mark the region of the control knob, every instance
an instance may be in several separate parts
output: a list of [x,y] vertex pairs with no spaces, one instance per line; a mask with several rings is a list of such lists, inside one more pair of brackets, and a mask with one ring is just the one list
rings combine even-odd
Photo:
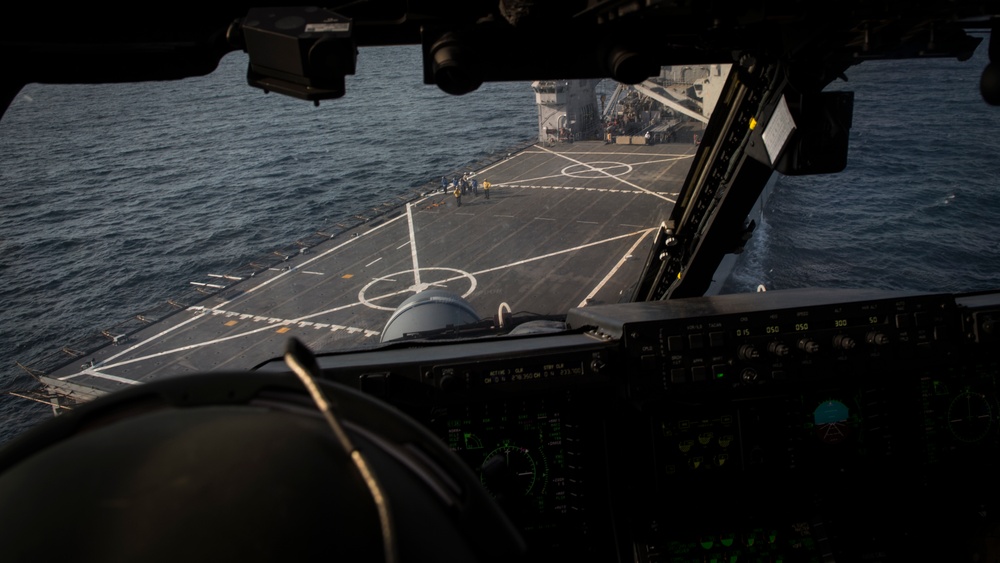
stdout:
[[849,336],[845,335],[836,335],[833,340],[833,344],[834,348],[838,349],[847,350],[853,349],[856,345],[855,340]]
[[872,331],[866,334],[866,339],[867,343],[872,344],[879,346],[884,345],[889,343],[888,337],[883,333],[876,331]]
[[771,342],[768,346],[768,352],[778,357],[783,357],[788,355],[790,351],[789,347],[783,343],[775,341],[776,342]]
[[759,358],[760,354],[758,350],[752,345],[748,344],[744,344],[739,347],[737,354],[741,360],[755,360]]
[[820,348],[819,344],[818,344],[810,338],[803,338],[799,340],[798,345],[799,348],[809,354],[812,354],[818,352]]

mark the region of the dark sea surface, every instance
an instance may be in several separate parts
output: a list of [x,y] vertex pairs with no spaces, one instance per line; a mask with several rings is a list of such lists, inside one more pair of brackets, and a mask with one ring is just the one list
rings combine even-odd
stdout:
[[988,61],[987,38],[968,62],[945,59],[864,62],[846,71],[848,81],[831,84],[828,90],[851,90],[856,94],[847,168],[839,174],[795,177],[779,176],[765,207],[764,219],[729,280],[725,291],[752,291],[760,283],[771,289],[807,287],[869,288],[934,292],[958,292],[1000,288],[1000,165],[1000,108],[986,105],[979,92],[979,78]]
[[[469,96],[453,97],[422,83],[419,48],[396,47],[361,50],[357,75],[347,79],[347,96],[319,105],[254,89],[245,84],[246,58],[241,52],[227,56],[213,75],[176,82],[109,85],[28,85],[0,121],[0,296],[3,307],[0,341],[0,391],[33,389],[36,382],[15,363],[29,363],[87,335],[162,304],[208,272],[227,272],[323,227],[371,214],[382,204],[401,199],[482,159],[497,158],[537,137],[537,114],[529,82],[487,84]],[[848,81],[830,87],[855,91],[855,111],[848,168],[838,175],[778,178],[761,223],[726,287],[728,291],[806,287],[863,287],[954,292],[1000,287],[1000,134],[1000,109],[984,105],[977,88],[986,60],[985,43],[970,62],[950,60],[869,62],[847,71]],[[51,415],[49,407],[8,395],[0,395],[0,444]]]

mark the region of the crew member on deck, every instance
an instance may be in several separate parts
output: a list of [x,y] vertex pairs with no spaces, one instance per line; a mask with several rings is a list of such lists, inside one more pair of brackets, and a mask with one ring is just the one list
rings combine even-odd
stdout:
[[462,193],[460,187],[456,187],[454,191],[454,195],[456,199],[456,207],[461,207],[461,197]]
[[490,189],[491,185],[489,181],[484,181],[482,185],[484,191],[485,199],[489,200],[490,196]]

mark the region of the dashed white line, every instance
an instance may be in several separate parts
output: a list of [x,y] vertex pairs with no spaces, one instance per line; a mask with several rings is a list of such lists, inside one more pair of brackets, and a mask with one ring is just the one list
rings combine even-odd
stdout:
[[600,188],[569,186],[549,186],[521,184],[503,184],[502,187],[526,189],[542,189],[565,190],[587,191],[596,192],[613,193],[630,194],[634,195],[639,194],[646,194],[666,199],[662,194],[673,195],[677,194],[674,192],[658,192],[650,190],[638,189],[634,190],[624,189]]
[[[671,153],[648,154],[644,153],[629,153],[609,151],[563,151],[558,153],[562,155],[569,154],[584,155],[582,156],[599,155],[628,156],[659,156],[681,158],[690,157],[694,155],[683,153],[679,153],[675,154]],[[543,154],[542,151],[527,149],[521,152],[525,154]],[[673,158],[667,158],[666,161],[673,160]]]
[[[121,355],[112,356],[104,361],[103,368],[113,368],[154,358],[174,354],[231,340],[274,329],[275,325],[284,325],[297,324],[308,318],[359,305],[359,303],[354,303],[332,309],[296,319],[283,319],[268,317],[253,317],[254,322],[266,322],[265,326],[237,334],[212,340],[204,341],[189,345],[133,358],[108,365],[108,361]],[[159,336],[201,318],[204,314],[209,313],[214,315],[227,313],[219,309],[209,309],[198,306],[192,306],[187,309],[198,313],[190,319],[163,332]],[[330,325],[331,331],[345,330],[349,333],[363,332],[366,337],[378,336],[379,332],[371,330],[339,325]],[[82,376],[91,375],[116,380],[114,376],[83,371],[59,378],[64,381]],[[147,339],[147,343],[153,339]]]
[[368,267],[378,262],[383,258],[381,257],[380,257],[375,260],[365,265],[367,266],[364,267]]

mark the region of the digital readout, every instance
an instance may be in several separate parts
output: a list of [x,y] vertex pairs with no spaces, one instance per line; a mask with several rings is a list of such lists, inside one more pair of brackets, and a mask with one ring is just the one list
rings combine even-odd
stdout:
[[511,382],[546,379],[556,377],[566,377],[581,376],[585,374],[583,364],[575,362],[553,362],[538,365],[522,366],[490,369],[484,371],[480,374],[481,382],[486,385]]
[[764,325],[759,325],[748,327],[735,328],[735,336],[741,338],[747,337],[764,336],[815,330],[839,329],[861,327],[867,327],[886,324],[887,320],[884,316],[876,315],[870,315],[861,317],[830,318],[814,319],[798,319],[794,321],[769,323]]

